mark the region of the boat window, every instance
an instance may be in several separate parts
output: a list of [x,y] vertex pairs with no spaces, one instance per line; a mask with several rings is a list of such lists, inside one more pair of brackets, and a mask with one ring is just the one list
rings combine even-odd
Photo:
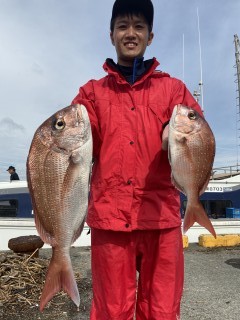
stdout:
[[232,207],[233,205],[231,200],[209,200],[209,212],[211,217],[214,218],[226,218],[226,208]]
[[14,199],[9,199],[5,200],[0,200],[0,217],[16,217],[17,215],[18,204],[18,200]]
[[[203,205],[204,209],[208,216],[209,217],[214,219],[221,218],[226,218],[226,208],[230,208],[233,207],[232,201],[230,200],[200,200],[201,204]],[[181,211],[181,216],[183,219],[186,210],[187,204],[187,200],[183,200],[182,202]]]

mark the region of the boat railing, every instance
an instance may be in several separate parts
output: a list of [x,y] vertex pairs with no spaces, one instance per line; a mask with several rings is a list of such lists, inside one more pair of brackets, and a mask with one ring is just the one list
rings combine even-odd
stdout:
[[240,166],[238,163],[237,165],[233,165],[218,167],[212,169],[211,178],[209,179],[214,180],[219,180],[224,179],[235,176],[240,174]]

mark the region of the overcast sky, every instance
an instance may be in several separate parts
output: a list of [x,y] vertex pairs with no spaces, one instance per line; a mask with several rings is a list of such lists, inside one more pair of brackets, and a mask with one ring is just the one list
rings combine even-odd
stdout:
[[[68,106],[77,93],[80,86],[92,78],[98,79],[105,75],[102,66],[107,56],[116,60],[115,50],[109,39],[109,23],[114,0],[0,0],[0,95],[1,101],[0,124],[0,181],[9,181],[9,175],[6,171],[9,165],[14,165],[21,179],[25,179],[27,154],[34,132],[41,123],[59,109]],[[234,34],[240,35],[240,0],[153,0],[155,8],[154,29],[154,41],[145,54],[145,59],[156,57],[160,62],[160,69],[184,81],[191,92],[197,89],[200,78],[200,59],[197,10],[199,14],[203,78],[203,96],[205,116],[216,136],[217,150],[214,166],[235,165],[238,160],[238,134],[236,99],[236,81]]]

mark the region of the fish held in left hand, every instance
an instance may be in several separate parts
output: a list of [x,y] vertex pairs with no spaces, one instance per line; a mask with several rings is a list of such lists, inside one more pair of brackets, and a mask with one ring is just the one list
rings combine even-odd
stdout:
[[86,109],[83,105],[71,105],[57,112],[44,122],[35,132],[31,145],[27,161],[27,176],[28,184],[33,206],[36,227],[40,236],[44,242],[52,245],[52,255],[40,301],[40,311],[42,311],[46,305],[56,293],[63,289],[71,298],[78,308],[80,304],[80,297],[73,271],[70,256],[70,247],[75,240],[80,236],[84,225],[88,204],[89,182],[92,160],[92,137],[90,123]]
[[187,196],[187,205],[183,225],[183,231],[185,232],[196,222],[197,222],[204,227],[215,237],[217,237],[215,231],[198,197],[205,191],[211,175],[215,152],[215,141],[214,136],[207,122],[196,110],[182,105],[177,105],[174,108],[170,121],[169,126],[168,141],[169,159],[172,171],[172,181],[176,188],[178,189]]

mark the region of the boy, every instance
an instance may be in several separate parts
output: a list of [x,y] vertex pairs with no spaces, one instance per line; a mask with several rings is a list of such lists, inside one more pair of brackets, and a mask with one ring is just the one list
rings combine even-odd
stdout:
[[[179,193],[171,184],[170,169],[167,151],[164,150],[162,137],[164,128],[168,123],[175,105],[182,104],[190,106],[201,113],[200,107],[181,81],[171,78],[168,74],[155,70],[159,64],[155,58],[145,61],[143,57],[147,46],[151,45],[154,36],[152,31],[153,19],[153,6],[151,0],[116,0],[113,6],[109,37],[117,52],[117,64],[111,59],[106,60],[104,68],[108,75],[99,80],[91,80],[81,88],[73,103],[81,103],[86,106],[91,121],[94,146],[94,162],[87,222],[91,229],[93,298],[90,320],[132,320],[136,313],[136,319],[168,320],[179,319],[181,298],[183,285],[183,251],[180,214]],[[136,269],[140,274],[136,281]]]

